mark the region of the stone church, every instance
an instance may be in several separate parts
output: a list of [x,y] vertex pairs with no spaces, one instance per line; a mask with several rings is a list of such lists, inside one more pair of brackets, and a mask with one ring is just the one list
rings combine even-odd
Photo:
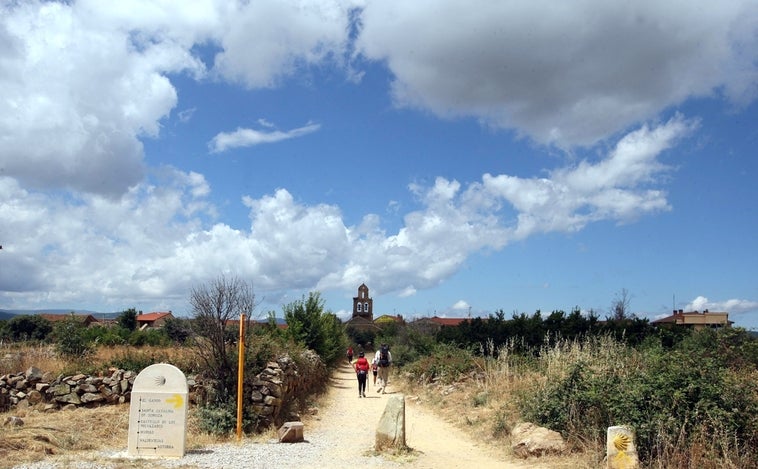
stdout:
[[356,329],[379,329],[373,322],[373,300],[369,294],[369,288],[363,283],[358,288],[358,295],[353,298],[353,304],[352,317],[346,322],[346,326],[350,326]]

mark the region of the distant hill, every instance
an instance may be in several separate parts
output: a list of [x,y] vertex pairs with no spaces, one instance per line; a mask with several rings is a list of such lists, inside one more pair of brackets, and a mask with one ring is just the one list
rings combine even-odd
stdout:
[[21,315],[48,314],[65,314],[73,312],[76,314],[89,314],[98,319],[116,319],[122,312],[116,312],[104,313],[86,310],[56,309],[23,310],[10,310],[0,309],[0,320],[9,320],[16,316]]
[[[64,314],[71,313],[72,309],[50,309],[28,310],[14,310],[0,309],[0,320],[8,320],[18,315],[51,314]],[[99,320],[110,319],[117,319],[122,313],[122,311],[116,312],[109,312],[105,313],[86,310],[72,310],[76,314],[89,314]],[[286,320],[284,318],[276,317],[276,323],[279,325],[286,324]],[[266,323],[268,319],[263,317],[252,320],[254,320],[260,323]]]
[[16,315],[15,314],[8,312],[4,310],[0,310],[0,320],[7,320],[12,318]]

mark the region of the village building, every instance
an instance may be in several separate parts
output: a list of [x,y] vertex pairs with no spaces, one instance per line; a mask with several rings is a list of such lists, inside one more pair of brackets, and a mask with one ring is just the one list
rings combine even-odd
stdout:
[[402,315],[383,315],[378,317],[374,320],[374,324],[381,326],[395,323],[400,324],[404,324],[405,322]]
[[99,322],[93,315],[89,314],[77,314],[72,312],[72,313],[61,314],[45,313],[39,313],[38,315],[44,318],[53,323],[61,322],[72,318],[80,322],[86,326],[90,326]]
[[710,312],[706,310],[701,313],[697,311],[685,312],[681,310],[674,310],[672,315],[653,321],[652,324],[659,325],[669,325],[687,327],[699,330],[707,327],[712,328],[730,327],[734,322],[728,320],[728,313],[724,312]]
[[410,326],[421,333],[428,334],[436,334],[443,327],[458,327],[462,322],[472,319],[470,318],[446,318],[440,317],[436,316],[416,319],[410,323]]
[[143,330],[151,328],[159,328],[163,326],[167,320],[174,317],[171,311],[165,312],[153,312],[144,314],[140,311],[136,318],[138,330]]

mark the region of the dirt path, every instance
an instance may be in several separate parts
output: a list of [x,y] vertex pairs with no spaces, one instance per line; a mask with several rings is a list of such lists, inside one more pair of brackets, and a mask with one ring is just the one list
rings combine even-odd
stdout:
[[377,394],[371,375],[366,398],[358,398],[356,377],[350,366],[346,364],[333,374],[326,402],[316,420],[306,424],[306,439],[318,438],[335,433],[344,435],[344,444],[339,445],[319,460],[314,462],[313,467],[341,467],[342,463],[364,468],[390,467],[396,463],[407,467],[420,468],[473,468],[480,469],[491,468],[512,469],[539,468],[532,462],[508,460],[504,450],[499,452],[474,441],[466,434],[410,400],[406,398],[406,444],[413,449],[412,454],[405,456],[378,458],[372,456],[376,428],[389,397],[400,393],[393,387],[391,378],[386,394]]

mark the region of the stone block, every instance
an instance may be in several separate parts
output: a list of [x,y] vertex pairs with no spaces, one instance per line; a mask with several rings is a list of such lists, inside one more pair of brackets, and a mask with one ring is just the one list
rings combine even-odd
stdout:
[[31,383],[37,383],[41,381],[43,377],[43,372],[39,369],[33,366],[26,371],[26,379]]
[[94,384],[83,383],[83,384],[78,385],[78,391],[81,393],[95,393],[98,391],[96,386],[92,385]]
[[279,441],[282,443],[291,443],[300,442],[304,441],[304,424],[301,422],[294,421],[296,422],[286,422],[280,427],[278,431]]
[[61,403],[71,404],[78,405],[82,403],[77,393],[70,393],[65,395],[55,397],[55,401]]
[[33,390],[28,393],[27,400],[28,400],[30,404],[36,404],[42,401],[43,397],[42,393],[36,390]]
[[69,385],[61,383],[61,384],[56,385],[53,389],[53,394],[56,396],[61,396],[69,394],[71,392],[71,388]]
[[187,405],[188,389],[185,375],[173,365],[160,363],[148,366],[135,377],[130,398],[129,430],[128,439],[128,455],[134,456],[154,458],[167,457],[183,457],[185,452],[187,419]]
[[401,449],[406,447],[405,428],[405,400],[403,395],[398,395],[389,398],[376,431],[375,440],[375,450],[380,451],[390,448]]
[[87,392],[89,393],[84,393],[81,397],[81,402],[87,404],[87,403],[96,402],[100,402],[106,399],[105,398],[102,394],[96,393],[91,393]]
[[632,430],[625,426],[614,426],[607,429],[606,466],[609,469],[636,469],[640,467],[640,463],[638,457],[634,440],[634,434]]

